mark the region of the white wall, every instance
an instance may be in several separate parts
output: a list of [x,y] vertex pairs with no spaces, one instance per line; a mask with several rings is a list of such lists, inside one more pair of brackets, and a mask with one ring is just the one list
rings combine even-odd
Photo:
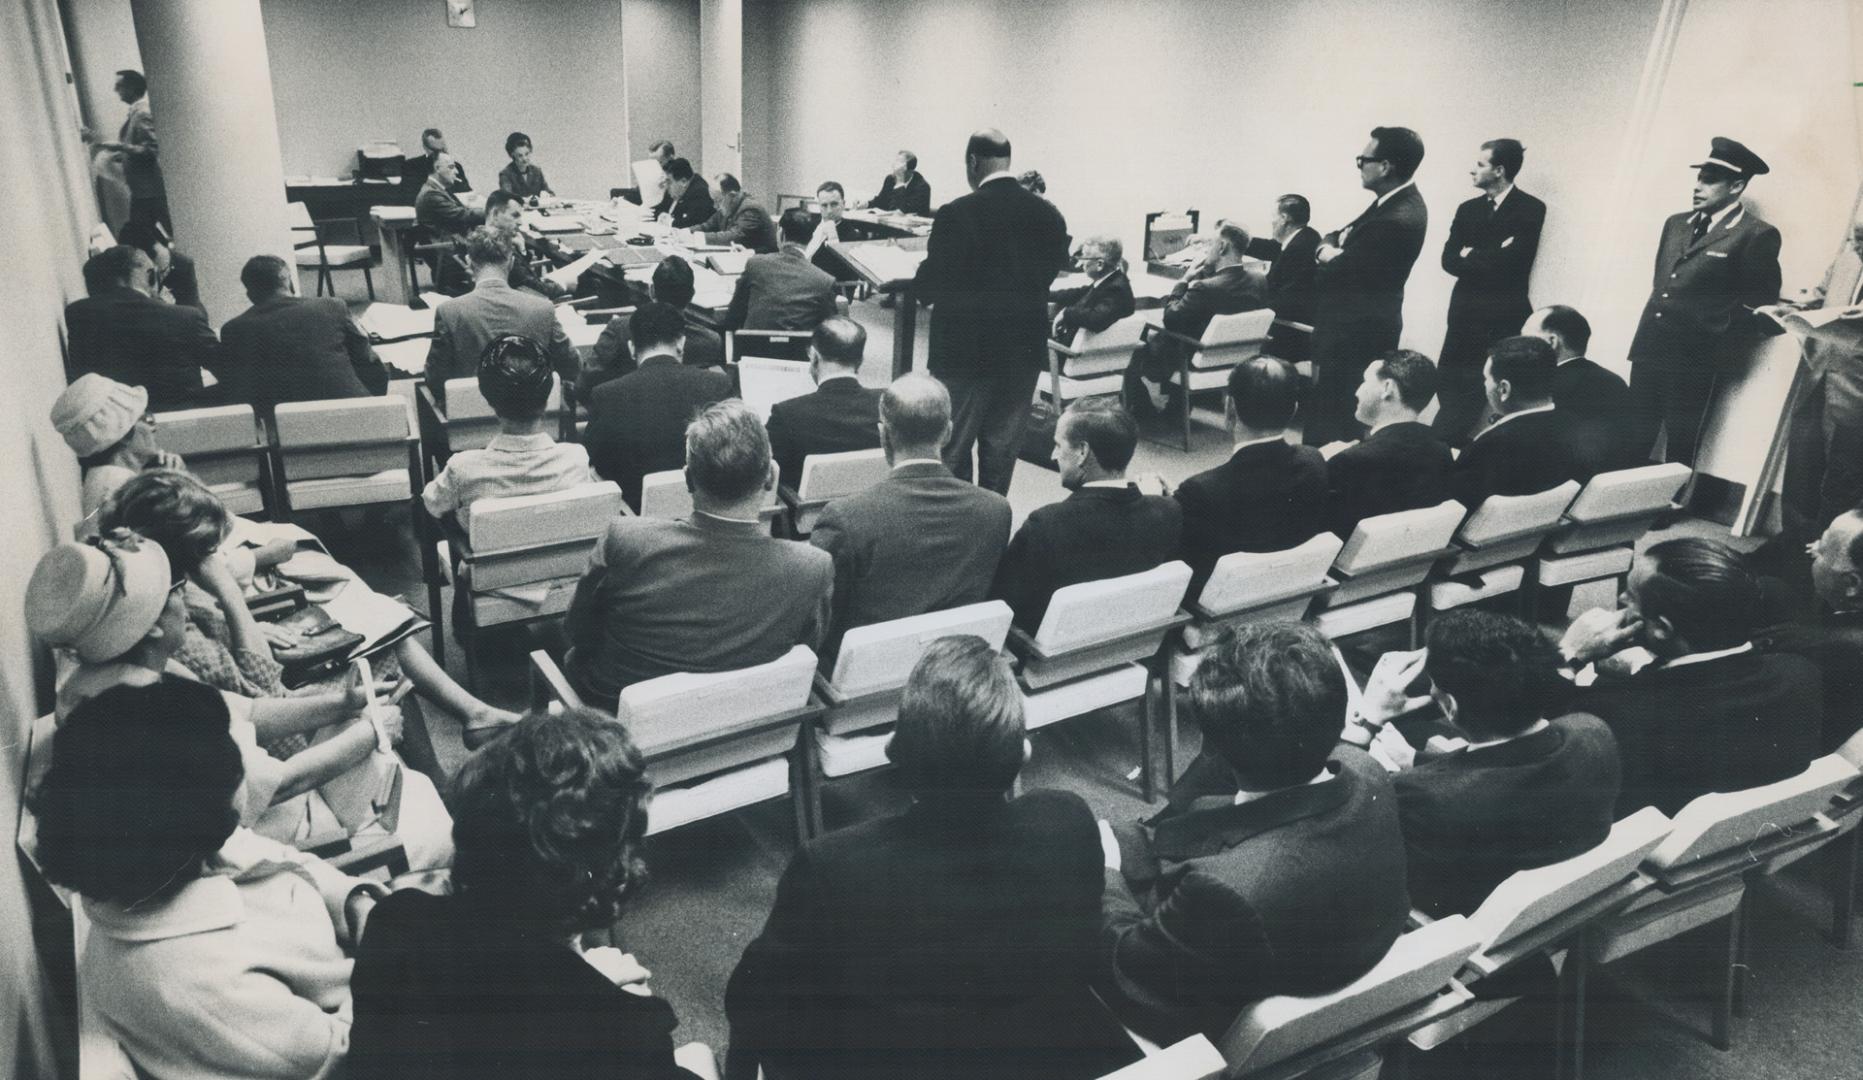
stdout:
[[699,37],[702,79],[702,166],[708,175],[726,171],[742,176],[738,134],[743,122],[744,33],[743,18],[743,0],[700,0]]
[[[701,62],[698,0],[626,0],[622,2],[628,97],[630,162],[646,157],[646,148],[658,139],[672,139],[678,154],[685,156],[703,173],[701,98]],[[573,86],[573,79],[557,80],[558,86]]]

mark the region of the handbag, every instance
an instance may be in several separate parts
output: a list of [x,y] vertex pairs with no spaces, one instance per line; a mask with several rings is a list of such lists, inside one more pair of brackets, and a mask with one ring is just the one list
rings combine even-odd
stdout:
[[304,602],[302,588],[293,589],[297,594],[296,606],[268,605],[265,616],[255,610],[255,616],[297,633],[298,641],[288,647],[273,647],[273,656],[283,668],[281,678],[285,686],[294,689],[329,676],[346,664],[354,650],[365,641],[364,636],[345,629],[327,614],[321,607]]

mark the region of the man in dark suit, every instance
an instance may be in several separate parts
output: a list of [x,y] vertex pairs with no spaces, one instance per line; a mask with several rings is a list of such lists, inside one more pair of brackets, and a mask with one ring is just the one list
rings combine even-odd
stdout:
[[842,257],[826,246],[831,242],[843,239],[843,225],[846,206],[845,188],[837,181],[829,180],[818,185],[815,200],[818,211],[804,249],[811,263],[838,280],[846,280],[851,272]]
[[1002,495],[1008,491],[1036,381],[1046,369],[1047,297],[1054,279],[1067,263],[1068,239],[1065,220],[1050,202],[1021,188],[1011,171],[1011,143],[999,130],[987,129],[972,134],[966,149],[966,176],[973,191],[939,208],[924,259],[916,273],[913,296],[933,305],[927,370],[951,389],[954,433],[943,455],[954,476],[971,479],[974,450],[978,484]]
[[1048,302],[1059,307],[1054,319],[1051,332],[1054,340],[1070,346],[1081,328],[1099,333],[1135,313],[1135,302],[1130,282],[1124,270],[1123,249],[1119,240],[1109,236],[1096,236],[1083,242],[1078,262],[1081,269],[1090,279],[1087,285],[1051,291]]
[[425,364],[423,379],[441,406],[445,404],[445,383],[450,379],[475,377],[486,345],[505,334],[526,337],[544,347],[561,379],[568,381],[577,377],[579,360],[551,302],[536,293],[511,287],[510,272],[517,255],[508,238],[490,227],[477,227],[466,237],[465,248],[474,283],[471,291],[440,306],[434,313],[434,331]]
[[1144,572],[1177,557],[1183,524],[1183,507],[1173,499],[1144,494],[1124,477],[1138,440],[1138,425],[1128,412],[1103,400],[1083,399],[1068,407],[1056,425],[1054,453],[1063,486],[1071,493],[1065,500],[1035,509],[1014,536],[998,568],[991,595],[1011,605],[1017,625],[1032,634],[1038,631],[1054,591],[1072,584]]
[[1716,136],[1707,159],[1696,164],[1692,213],[1671,215],[1664,223],[1655,262],[1653,287],[1629,351],[1636,441],[1643,450],[1653,446],[1658,426],[1667,431],[1666,460],[1692,465],[1718,370],[1741,359],[1757,337],[1778,329],[1751,309],[1777,302],[1781,288],[1780,233],[1744,205],[1740,199],[1752,177],[1770,172],[1765,161],[1737,141]]
[[1222,556],[1237,551],[1260,552],[1280,551],[1300,545],[1322,530],[1328,495],[1326,463],[1314,448],[1287,444],[1285,431],[1293,419],[1303,382],[1292,364],[1276,358],[1258,357],[1237,365],[1228,378],[1226,410],[1236,449],[1225,463],[1188,478],[1174,493],[1184,514],[1182,554],[1196,575],[1193,594]]
[[865,329],[851,319],[838,316],[824,321],[816,330],[810,344],[810,373],[818,388],[812,393],[778,402],[772,407],[767,427],[781,482],[794,489],[800,484],[804,462],[809,455],[872,449],[881,447],[879,420],[880,390],[862,386],[858,378],[867,337]]
[[[1800,655],[1758,652],[1752,644],[1764,597],[1740,555],[1724,544],[1696,537],[1659,542],[1636,554],[1619,611],[1591,610],[1572,622],[1559,646],[1569,669],[1596,662],[1598,680],[1573,694],[1569,708],[1598,716],[1610,725],[1619,745],[1624,780],[1616,811],[1620,817],[1651,805],[1672,816],[1694,797],[1710,792],[1729,792],[1775,782],[1803,770],[1818,753],[1823,704],[1818,666]],[[1628,664],[1614,654],[1639,645],[1655,660],[1627,675]]]
[[1337,743],[1347,712],[1346,678],[1327,641],[1305,623],[1267,623],[1226,631],[1206,653],[1188,688],[1192,712],[1204,733],[1205,751],[1173,787],[1165,810],[1118,838],[1117,852],[1109,852],[1104,904],[1107,960],[1097,984],[1101,996],[1136,1032],[1164,1045],[1197,1032],[1219,1037],[1243,1007],[1272,995],[1314,995],[1339,988],[1374,967],[1401,933],[1408,913],[1403,846],[1392,788],[1384,770],[1361,750]]
[[[1408,889],[1415,908],[1436,918],[1472,912],[1510,874],[1572,858],[1603,841],[1611,829],[1621,776],[1614,737],[1602,720],[1581,713],[1558,715],[1549,694],[1557,684],[1558,653],[1535,627],[1518,618],[1477,611],[1456,611],[1430,622],[1426,651],[1386,654],[1367,680],[1356,732],[1348,728],[1349,741],[1368,741],[1371,754],[1393,772],[1408,861]],[[1409,697],[1406,687],[1421,675],[1428,680],[1430,697],[1465,747],[1418,752],[1390,722],[1424,701]]]
[[1863,768],[1863,661],[1863,511],[1851,510],[1836,517],[1810,549],[1810,573],[1818,609],[1806,618],[1769,627],[1757,635],[1756,644],[1765,651],[1789,653],[1813,660],[1821,669],[1825,712],[1820,749],[1827,752],[1843,747],[1848,759]]
[[1311,356],[1315,364],[1315,384],[1305,422],[1305,441],[1313,446],[1357,436],[1352,414],[1352,391],[1366,362],[1397,347],[1402,328],[1402,308],[1406,281],[1422,246],[1428,222],[1427,208],[1412,179],[1426,152],[1417,133],[1401,127],[1377,127],[1357,161],[1362,186],[1376,195],[1373,203],[1347,227],[1327,235],[1315,255],[1318,265]]
[[1585,481],[1590,478],[1573,447],[1577,434],[1568,417],[1556,409],[1551,398],[1555,364],[1552,347],[1540,338],[1514,336],[1494,344],[1483,370],[1484,388],[1491,408],[1499,415],[1456,459],[1450,474],[1450,494],[1472,512],[1491,495],[1517,496],[1541,492],[1575,479]]
[[651,301],[638,307],[631,317],[632,350],[639,363],[633,372],[600,385],[589,400],[590,419],[585,438],[592,466],[603,477],[618,483],[629,506],[639,510],[642,476],[679,467],[685,461],[687,425],[698,411],[731,395],[731,380],[723,371],[684,364],[685,326],[680,312],[668,305]]
[[[1311,211],[1308,199],[1294,192],[1277,198],[1272,216],[1271,237],[1253,239],[1246,254],[1271,262],[1263,287],[1264,304],[1275,311],[1277,320],[1312,325],[1314,315],[1317,266],[1315,259],[1320,243],[1320,234],[1309,225]],[[1278,325],[1271,330],[1271,353],[1298,362],[1308,358],[1311,334]]]
[[1634,426],[1629,389],[1623,379],[1585,356],[1592,332],[1588,321],[1579,311],[1565,305],[1553,305],[1536,311],[1521,329],[1521,334],[1545,339],[1553,347],[1556,359],[1552,397],[1557,411],[1566,416],[1574,431],[1573,445],[1587,474],[1630,468],[1648,463],[1648,445],[1638,447],[1630,434]]
[[889,385],[879,403],[879,433],[892,475],[864,491],[827,504],[809,541],[833,556],[835,567],[834,640],[851,628],[985,600],[1008,540],[1012,514],[1006,498],[953,477],[938,455],[951,430],[951,400],[945,388],[929,375],[909,374]]
[[204,366],[224,382],[227,376],[221,345],[200,308],[167,303],[157,298],[158,275],[149,257],[132,246],[118,245],[91,257],[83,272],[90,295],[66,306],[64,316],[68,339],[66,374],[69,382],[91,371],[128,385],[142,387],[148,392],[150,408],[157,410],[179,409],[217,403],[220,395],[204,390],[201,370]]
[[[686,343],[681,362],[693,366],[725,369],[723,338],[719,332],[699,320],[689,307],[695,294],[695,278],[691,265],[680,255],[667,255],[654,267],[649,286],[649,298],[681,311],[686,323]],[[612,318],[604,327],[576,380],[576,390],[580,400],[587,402],[597,386],[633,371],[637,366],[629,349],[631,315],[621,314]]]
[[722,401],[706,407],[684,429],[685,469],[695,511],[687,522],[619,515],[593,550],[564,620],[569,647],[564,673],[590,704],[611,712],[622,689],[636,682],[678,672],[713,673],[773,662],[798,644],[819,650],[827,631],[833,576],[832,560],[804,543],[773,538],[758,514],[774,487],[775,476],[762,423],[741,401]]
[[1369,435],[1358,443],[1324,447],[1321,454],[1327,455],[1328,501],[1327,528],[1347,539],[1363,518],[1438,505],[1449,497],[1449,477],[1454,460],[1449,449],[1418,416],[1437,390],[1437,369],[1425,355],[1399,348],[1368,364],[1357,393],[1356,421],[1368,426]]
[[702,232],[702,242],[707,245],[736,244],[756,253],[775,253],[779,248],[776,226],[767,209],[756,199],[744,191],[738,178],[727,171],[716,175],[718,193],[714,211],[710,218],[694,228]]
[[692,229],[700,227],[714,215],[715,207],[708,185],[703,178],[696,175],[690,162],[684,158],[675,158],[665,166],[666,195],[655,213],[665,217],[675,229]]
[[931,215],[931,190],[929,184],[917,170],[917,156],[910,151],[902,150],[896,155],[894,167],[884,179],[880,191],[867,206],[877,211],[926,216]]
[[1485,412],[1480,371],[1489,349],[1497,340],[1517,333],[1532,310],[1527,290],[1546,214],[1545,203],[1515,186],[1525,150],[1517,140],[1505,138],[1483,142],[1470,176],[1482,194],[1458,206],[1440,259],[1444,270],[1458,280],[1450,298],[1447,329],[1440,356],[1442,405],[1432,426],[1453,445],[1464,445]]
[[485,224],[485,212],[467,207],[459,197],[452,185],[462,177],[460,166],[451,155],[441,152],[435,156],[432,171],[418,191],[415,204],[418,223],[440,234],[464,235],[477,225]]
[[[1222,221],[1217,225],[1215,242],[1201,261],[1187,272],[1167,296],[1160,323],[1166,331],[1192,339],[1200,338],[1215,316],[1259,309],[1263,306],[1261,277],[1244,266],[1244,254],[1251,242],[1247,231],[1232,222]],[[1187,347],[1175,338],[1155,335],[1135,349],[1125,378],[1125,397],[1129,408],[1142,417],[1166,408],[1189,408],[1184,388],[1173,384]]]
[[276,403],[370,396],[386,393],[387,372],[343,300],[334,297],[304,298],[295,294],[288,265],[275,255],[258,255],[247,261],[240,277],[253,306],[224,324],[222,338],[233,394],[268,414]]
[[727,1077],[754,1077],[759,1063],[769,1080],[863,1080],[868,1077],[1075,1080],[1100,1076],[1137,1055],[1089,989],[1098,958],[1102,851],[1092,814],[1078,796],[1060,790],[1010,794],[1028,751],[1020,692],[1006,664],[979,637],[958,635],[931,642],[906,683],[887,754],[914,802],[904,813],[839,830],[802,846],[782,876],[769,918],[731,976],[724,999],[731,1032]]
[[[402,174],[403,190],[411,194],[418,193],[425,181],[435,173],[438,157],[448,153],[447,141],[439,128],[428,128],[423,131],[421,139],[423,153],[404,162]],[[456,171],[453,179],[447,182],[447,190],[455,194],[472,191],[462,163],[454,159]]]
[[778,253],[753,255],[737,282],[722,329],[811,330],[837,311],[833,276],[811,264],[803,248],[812,229],[808,214],[797,207],[783,213],[779,225],[784,242]]

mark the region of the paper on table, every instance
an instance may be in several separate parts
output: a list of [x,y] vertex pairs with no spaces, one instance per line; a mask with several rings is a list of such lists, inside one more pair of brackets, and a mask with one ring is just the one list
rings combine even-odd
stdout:
[[605,256],[604,249],[593,249],[574,261],[545,275],[547,279],[564,289],[572,288],[583,273],[590,269]]
[[721,307],[729,304],[736,287],[736,280],[722,275],[704,266],[700,265],[693,267],[695,293],[693,303],[700,307]]
[[720,251],[709,255],[706,261],[720,274],[735,276],[744,273],[747,263],[754,253],[749,251]]
[[562,327],[571,344],[579,349],[592,348],[598,342],[606,324],[591,324],[581,312],[566,305],[559,305],[556,309],[557,320]]
[[649,158],[634,162],[632,167],[637,189],[641,194],[643,203],[647,202],[649,194],[655,197],[653,201],[657,202],[664,173],[661,166],[657,160]]
[[404,305],[375,301],[369,305],[358,320],[364,330],[388,341],[431,335],[434,330],[434,311],[432,307],[420,311]]
[[926,255],[925,250],[915,250],[882,244],[855,248],[854,256],[858,263],[866,268],[879,282],[887,282],[913,279]]

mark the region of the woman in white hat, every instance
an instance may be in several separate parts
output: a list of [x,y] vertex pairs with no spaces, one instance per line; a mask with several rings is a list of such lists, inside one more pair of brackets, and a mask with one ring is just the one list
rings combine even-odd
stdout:
[[181,457],[156,445],[154,417],[148,410],[148,392],[142,387],[122,384],[97,373],[87,373],[68,385],[55,402],[50,417],[54,427],[76,455],[85,474],[81,508],[87,520],[110,493],[128,478],[147,468],[185,468]]

